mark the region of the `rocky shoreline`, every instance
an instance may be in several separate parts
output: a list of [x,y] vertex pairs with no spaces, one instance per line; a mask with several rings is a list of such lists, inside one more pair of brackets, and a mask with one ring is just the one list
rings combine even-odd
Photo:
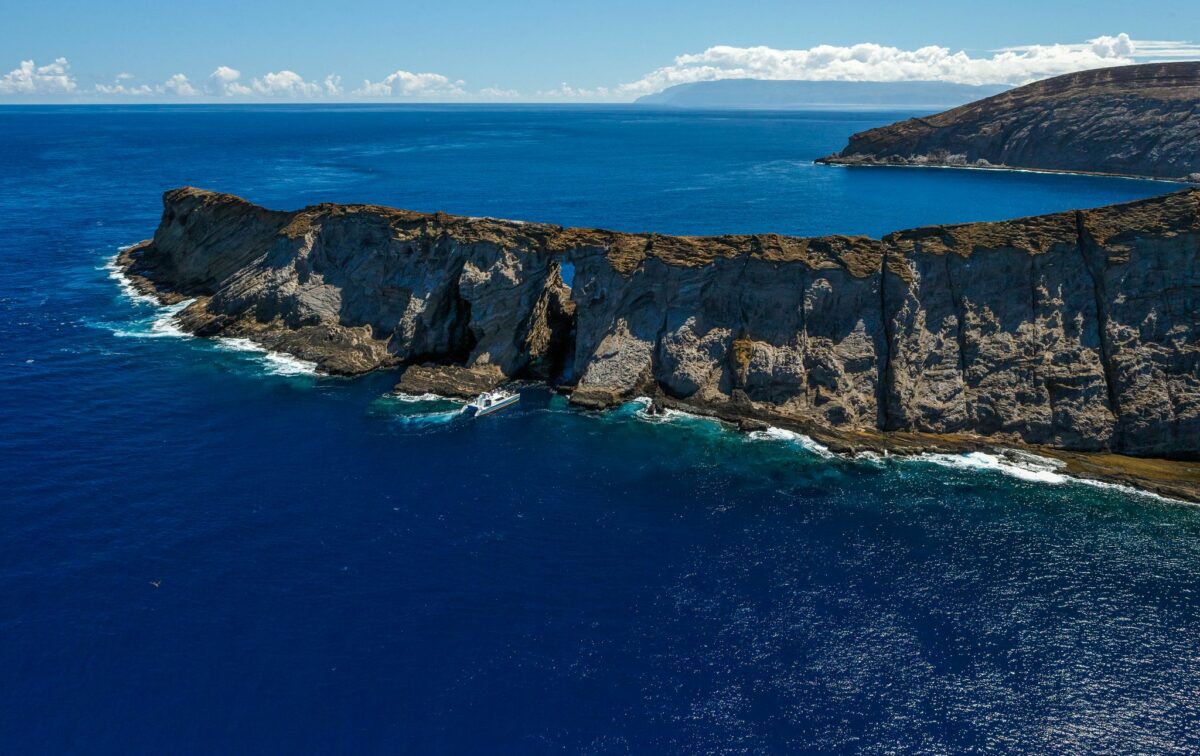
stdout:
[[[674,237],[415,213],[376,206],[319,205],[295,212],[269,211],[232,196],[185,187],[165,194],[163,219],[153,239],[123,251],[118,260],[134,287],[167,303],[193,300],[177,317],[182,328],[199,336],[235,336],[315,363],[326,373],[353,375],[381,368],[402,368],[398,392],[466,396],[517,378],[557,384],[580,408],[603,409],[648,394],[659,405],[717,417],[750,430],[768,424],[806,434],[836,452],[904,454],[1025,448],[1063,461],[1071,474],[1126,483],[1176,498],[1200,501],[1200,357],[1195,320],[1200,192],[1188,191],[1120,206],[1009,221],[916,229],[884,237]],[[574,286],[563,284],[563,265],[574,266]]]
[[880,156],[865,154],[838,155],[815,159],[814,164],[837,166],[883,168],[924,168],[996,171],[1119,178],[1181,184],[1200,184],[1200,173],[1182,177],[1160,177],[1100,171],[1075,170],[1014,166],[990,163],[982,159],[970,164],[962,155],[953,156],[937,154],[929,155],[901,156],[896,155]]

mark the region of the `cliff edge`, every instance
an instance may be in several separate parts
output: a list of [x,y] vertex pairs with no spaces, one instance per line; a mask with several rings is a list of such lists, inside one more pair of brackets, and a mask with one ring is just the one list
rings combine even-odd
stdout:
[[[167,302],[194,299],[178,316],[183,327],[200,336],[237,336],[317,363],[326,372],[351,375],[385,367],[406,367],[400,388],[467,394],[517,377],[563,384],[577,405],[603,408],[642,394],[720,416],[799,428],[838,449],[907,451],[1018,444],[1050,449],[1192,460],[1200,453],[1200,189],[1122,205],[1000,222],[941,226],[898,232],[879,240],[863,237],[794,238],[775,235],[676,237],[418,213],[370,205],[318,205],[294,212],[272,212],[230,195],[183,187],[165,193],[163,217],[153,239],[125,251],[119,260],[137,286]],[[1200,500],[1200,470],[1180,461],[1155,490]],[[562,278],[567,264],[575,269],[571,287]]]
[[1078,72],[1036,82],[931,116],[911,119],[852,135],[846,148],[817,162],[854,165],[927,165],[1014,168],[1127,175],[1200,182],[1200,61],[1134,65]]

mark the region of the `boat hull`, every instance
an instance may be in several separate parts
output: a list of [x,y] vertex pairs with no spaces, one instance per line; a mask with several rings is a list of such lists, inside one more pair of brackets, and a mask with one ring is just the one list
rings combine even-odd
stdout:
[[519,395],[513,395],[513,396],[503,400],[485,408],[479,408],[472,405],[466,408],[467,415],[478,417],[490,414],[515,404],[519,401]]

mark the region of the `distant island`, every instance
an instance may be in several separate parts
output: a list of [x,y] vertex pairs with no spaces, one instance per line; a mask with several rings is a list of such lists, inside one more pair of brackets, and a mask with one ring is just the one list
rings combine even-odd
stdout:
[[915,118],[852,135],[846,148],[818,162],[852,165],[904,165],[1031,169],[1125,175],[1200,182],[1200,61],[1126,66],[1078,72],[1037,82],[932,116]]
[[844,108],[940,109],[959,105],[1007,90],[1005,85],[968,85],[936,81],[870,82],[726,79],[676,85],[659,92],[638,98],[635,104],[677,108],[700,109],[793,109]]
[[[399,391],[467,395],[522,377],[556,384],[583,408],[606,408],[639,396],[754,427],[777,426],[805,432],[836,451],[905,453],[1024,446],[1060,457],[1074,473],[1125,481],[1175,496],[1200,500],[1200,471],[1194,463],[1136,459],[1110,453],[1193,461],[1200,453],[1200,327],[1197,322],[1200,189],[1122,205],[1008,221],[922,228],[883,237],[664,236],[420,213],[368,205],[319,205],[292,212],[271,211],[230,195],[183,187],[165,193],[163,217],[153,239],[123,252],[119,261],[137,287],[167,303],[194,300],[178,315],[182,328],[201,336],[236,336],[316,363],[329,373],[356,374],[380,368],[403,368]],[[564,284],[563,266],[573,266],[573,286]]]

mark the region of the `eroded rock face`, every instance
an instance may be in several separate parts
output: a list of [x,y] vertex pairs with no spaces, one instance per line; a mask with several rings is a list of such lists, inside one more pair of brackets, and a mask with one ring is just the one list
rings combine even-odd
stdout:
[[151,243],[133,252],[133,270],[171,290],[201,298],[181,315],[182,324],[198,334],[242,336],[313,361],[329,372],[350,374],[431,359],[451,359],[472,366],[494,365],[507,376],[517,374],[545,357],[558,335],[555,318],[563,319],[568,297],[552,255],[543,248],[549,227],[451,219],[370,206],[318,206],[295,213],[271,213],[232,196],[182,188],[165,194],[163,220]]
[[[972,435],[1064,448],[1181,457],[1200,455],[1200,191],[1188,191],[1122,206],[1009,221],[917,229],[875,240],[863,237],[792,238],[775,236],[667,237],[412,213],[383,207],[322,205],[292,213],[268,212],[234,197],[184,188],[166,193],[163,221],[153,240],[130,250],[121,258],[134,279],[165,298],[196,297],[180,321],[199,335],[235,334],[316,362],[328,372],[359,373],[380,367],[416,365],[400,379],[402,391],[465,394],[520,376],[573,383],[572,402],[602,408],[646,392],[699,407],[728,408],[740,418],[787,417],[850,432],[896,431]],[[565,287],[559,270],[567,262],[575,267],[573,288]]]
[[1200,61],[1133,65],[1073,73],[1037,82],[931,116],[915,118],[852,135],[846,148],[822,162],[849,164],[937,165],[1022,168],[1122,174],[1197,181],[1200,177],[1200,113]]
[[878,423],[879,365],[883,342],[878,271],[884,249],[877,240],[841,238],[802,240],[767,237],[741,241],[745,250],[698,265],[672,264],[676,250],[660,258],[653,245],[645,259],[624,274],[603,254],[576,256],[577,345],[575,359],[579,402],[597,403],[596,397],[623,397],[659,387],[669,395],[701,402],[737,401],[772,404],[787,412],[814,417],[824,422],[874,428]]
[[885,272],[885,301],[890,333],[887,428],[943,432],[965,431],[1072,448],[1106,448],[1111,442],[1115,417],[1107,395],[1096,301],[1092,281],[1079,244],[1076,219],[1070,214],[1012,221],[1001,229],[985,224],[897,233],[886,240],[895,251]]
[[1195,454],[1200,448],[1200,225],[1197,209],[1198,192],[1078,213],[1082,246],[1094,282],[1102,329],[1102,351],[1118,427],[1111,447],[1128,453],[1150,455]]

